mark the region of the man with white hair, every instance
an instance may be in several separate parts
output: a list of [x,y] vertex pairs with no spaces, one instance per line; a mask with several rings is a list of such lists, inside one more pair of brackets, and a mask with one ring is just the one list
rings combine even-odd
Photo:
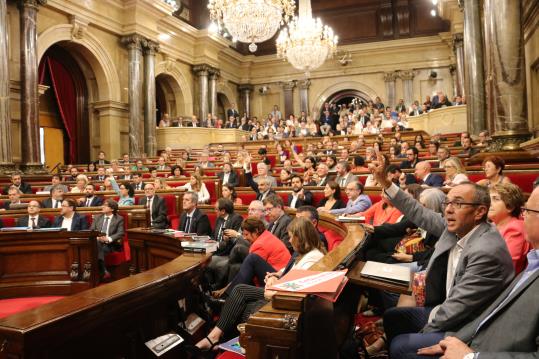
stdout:
[[415,172],[416,177],[422,181],[422,185],[433,187],[443,187],[444,180],[441,176],[437,174],[431,173],[431,166],[429,162],[425,161],[421,161],[416,164],[415,168]]

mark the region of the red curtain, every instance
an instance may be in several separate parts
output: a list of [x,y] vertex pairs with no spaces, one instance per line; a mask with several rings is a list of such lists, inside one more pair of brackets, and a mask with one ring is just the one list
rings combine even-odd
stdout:
[[51,86],[54,91],[61,118],[65,128],[69,142],[69,163],[76,163],[77,157],[76,145],[77,123],[76,118],[77,114],[76,93],[75,85],[72,77],[68,70],[58,61],[50,56],[46,56],[41,63],[39,69],[39,80],[42,85],[45,79],[45,71],[48,71],[51,82]]

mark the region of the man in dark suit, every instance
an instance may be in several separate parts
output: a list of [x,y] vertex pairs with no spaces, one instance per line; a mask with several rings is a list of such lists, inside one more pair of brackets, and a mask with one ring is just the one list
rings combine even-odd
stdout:
[[331,112],[327,111],[324,111],[319,120],[319,122],[321,126],[325,124],[329,125],[333,129],[335,129],[336,124],[334,122],[334,116],[329,113]]
[[248,171],[250,172],[245,172],[245,176],[247,184],[255,191],[257,195],[256,199],[262,201],[270,195],[275,194],[275,192],[271,188],[271,183],[269,179],[263,178],[258,181],[258,183],[253,179],[252,172]]
[[110,161],[106,160],[106,155],[104,151],[99,151],[98,155],[98,159],[95,161],[94,162],[95,166],[102,166],[108,164],[110,164]]
[[287,205],[292,208],[296,208],[307,205],[312,205],[312,199],[313,197],[310,191],[303,188],[303,178],[298,175],[292,175],[291,180],[292,193],[288,194]]
[[168,227],[167,207],[164,199],[155,194],[155,185],[151,182],[147,183],[144,189],[145,197],[142,197],[139,204],[144,206],[150,209],[151,227],[160,229],[164,229]]
[[330,179],[329,173],[329,169],[326,163],[322,162],[320,162],[317,166],[316,170],[316,174],[314,175],[312,180],[309,184],[309,185],[314,186],[324,187]]
[[510,254],[504,241],[496,227],[486,221],[490,202],[488,190],[473,183],[464,183],[452,188],[447,196],[444,217],[425,207],[401,190],[387,178],[385,165],[375,165],[374,172],[377,182],[385,189],[385,193],[394,206],[416,225],[439,238],[427,268],[425,288],[425,307],[391,308],[384,313],[384,326],[389,341],[401,334],[419,332],[430,333],[454,330],[473,319],[487,307],[513,278],[514,272]]
[[64,194],[64,192],[63,188],[59,185],[55,185],[50,189],[50,193],[51,197],[45,199],[42,203],[42,207],[45,208],[60,208],[62,205],[63,198]]
[[110,276],[106,269],[104,259],[105,255],[112,252],[122,251],[122,242],[124,235],[124,220],[122,216],[118,215],[118,203],[110,198],[104,201],[102,208],[102,214],[97,217],[93,222],[89,230],[99,231],[103,234],[97,237],[99,266],[100,274],[103,279],[108,279]]
[[7,195],[10,187],[14,186],[19,189],[22,193],[27,194],[32,194],[32,190],[30,185],[22,181],[22,177],[21,174],[17,173],[13,173],[11,176],[11,181],[12,183],[4,188],[3,193]]
[[217,200],[216,209],[218,216],[216,220],[213,237],[219,244],[218,250],[213,255],[211,261],[206,270],[205,275],[206,279],[213,289],[218,289],[223,287],[228,276],[229,268],[229,256],[236,243],[236,238],[231,237],[229,233],[236,233],[240,230],[243,220],[242,216],[234,212],[234,203],[229,199],[221,198]]
[[200,125],[197,117],[193,115],[190,122],[187,123],[187,127],[201,127]]
[[132,174],[133,180],[133,188],[136,190],[143,190],[145,186],[145,184],[143,181],[142,173],[136,172]]
[[79,206],[84,207],[94,207],[101,206],[103,203],[103,198],[95,195],[95,185],[92,183],[88,183],[85,188],[85,198],[79,202]]
[[534,248],[528,254],[528,267],[512,281],[490,306],[474,320],[463,326],[458,331],[451,333],[407,334],[399,336],[394,340],[395,344],[392,348],[391,358],[410,358],[417,354],[422,355],[444,356],[449,359],[465,358],[470,359],[482,356],[493,358],[534,358],[537,353],[537,344],[539,340],[539,303],[537,299],[539,294],[539,258],[538,253],[539,243],[539,190],[537,187],[532,193],[523,211],[524,217],[524,226],[528,240]]
[[39,215],[41,207],[40,203],[35,200],[31,200],[28,205],[27,210],[28,215],[18,218],[16,222],[16,227],[30,227],[36,229],[43,228],[47,228],[51,227],[51,223],[48,219],[44,217]]
[[239,179],[236,172],[233,169],[231,164],[229,163],[224,163],[223,166],[223,171],[217,174],[217,176],[222,183],[222,185],[229,184],[235,187],[239,185]]
[[289,216],[285,214],[284,209],[284,204],[282,198],[275,194],[273,194],[264,199],[263,203],[265,207],[266,215],[269,222],[268,229],[272,234],[280,239],[286,246],[291,254],[294,251],[289,239],[289,235],[287,230],[289,223],[293,220]]
[[11,186],[8,191],[8,193],[9,201],[4,202],[3,207],[6,210],[10,210],[12,205],[14,206],[23,204],[21,203],[20,197],[22,193],[19,188],[15,187],[16,186]]
[[235,103],[232,103],[231,108],[227,110],[227,117],[230,118],[230,117],[237,118],[239,117],[239,113],[236,107]]
[[58,227],[65,228],[69,231],[77,231],[84,230],[88,229],[88,224],[85,216],[77,213],[76,210],[77,205],[75,200],[71,198],[66,198],[62,203],[61,214],[54,219],[53,227]]
[[410,169],[415,168],[416,164],[419,162],[418,155],[419,157],[419,152],[417,148],[416,147],[412,147],[407,149],[405,153],[406,157],[406,160],[402,161],[400,165],[401,170],[402,169]]
[[421,180],[423,185],[431,187],[443,187],[444,179],[439,175],[431,172],[431,166],[429,162],[425,161],[421,161],[416,164],[415,169],[415,176]]
[[198,196],[196,192],[189,191],[184,194],[183,199],[183,212],[180,219],[180,225],[178,230],[188,233],[195,233],[198,235],[204,235],[211,236],[212,232],[210,222],[208,216],[197,208],[198,200]]

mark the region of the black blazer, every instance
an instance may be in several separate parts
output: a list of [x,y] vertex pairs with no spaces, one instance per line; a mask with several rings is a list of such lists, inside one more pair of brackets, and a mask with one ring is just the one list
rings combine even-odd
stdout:
[[[104,200],[102,197],[94,196],[92,199],[89,207],[95,207],[100,206],[103,204]],[[78,206],[85,207],[86,207],[86,204],[87,198],[83,199],[85,200]]]
[[415,165],[420,161],[417,159],[412,162],[408,160],[406,160],[402,161],[400,165],[400,169],[411,169],[415,168]]
[[[305,205],[312,205],[313,196],[312,195],[311,191],[307,190],[304,189],[304,199],[302,200],[298,198],[293,208],[298,208]],[[288,194],[287,203],[289,207],[291,203],[293,198],[292,194]]]
[[[51,227],[51,224],[49,220],[41,215],[39,215],[37,224],[39,228],[47,228]],[[28,215],[26,215],[26,216],[18,218],[16,221],[16,226],[21,227],[29,227],[30,220]]]
[[[112,216],[109,226],[109,236],[113,242],[107,244],[112,246],[119,250],[121,249],[121,245],[124,235],[124,220],[122,216],[116,214]],[[94,220],[89,230],[93,230],[101,232],[104,222],[104,214],[101,214]]]
[[[231,213],[226,222],[223,229],[233,229],[239,232],[243,220],[242,216],[236,213]],[[231,240],[226,241],[222,240],[219,244],[219,249],[213,254],[216,255],[225,256],[229,255],[233,247],[234,247],[235,241]],[[214,230],[213,238],[217,241],[219,240],[219,233],[223,224],[224,220],[222,217],[217,217]]]
[[[155,194],[152,203],[152,211],[151,225],[153,228],[164,229],[168,227],[167,207],[164,199],[156,195]],[[147,197],[142,197],[139,203],[141,205],[146,206],[147,202]]]
[[[42,201],[42,208],[53,208],[53,202],[52,198],[49,197]],[[60,205],[56,208],[60,208],[61,206],[61,202],[63,201],[60,201]]]
[[[27,194],[31,194],[33,193],[31,187],[28,183],[22,182],[21,183],[20,187],[19,185],[19,189],[22,193]],[[8,191],[12,184],[9,184],[9,185],[5,187],[3,191],[5,195],[8,195]]]
[[[142,190],[145,188],[145,182],[141,182],[140,184],[140,190]],[[137,183],[136,185],[133,181],[132,183],[133,189],[137,190],[139,190],[139,189],[137,189]]]
[[[197,235],[205,235],[212,236],[212,232],[210,222],[208,216],[197,208],[194,212],[192,217],[190,229],[190,233],[197,233]],[[180,221],[180,225],[178,230],[185,231],[185,226],[187,217],[187,213],[184,211],[181,216]]]
[[[95,166],[100,166],[99,164],[100,160],[99,159],[93,162]],[[106,160],[103,160],[104,165],[110,164],[110,161]]]
[[285,214],[279,218],[276,223],[272,222],[268,225],[268,229],[272,234],[280,239],[286,246],[291,253],[295,252],[294,251],[289,239],[288,231],[287,229],[289,224],[292,220],[292,218]]
[[[75,212],[73,216],[70,231],[76,231],[85,230],[89,227],[85,216],[81,215],[80,214]],[[63,217],[62,215],[55,217],[54,224],[53,222],[53,227],[62,227]]]
[[[337,199],[331,208],[331,210],[336,209],[346,208],[346,203],[339,199],[338,201]],[[319,202],[317,207],[324,207],[328,199],[326,198],[324,198]]]
[[[239,185],[239,179],[237,174],[236,171],[232,170],[229,175],[228,182],[231,185],[235,187]],[[221,182],[223,182],[224,174],[224,172],[221,172],[217,174],[217,176]],[[226,183],[222,183],[223,185]]]

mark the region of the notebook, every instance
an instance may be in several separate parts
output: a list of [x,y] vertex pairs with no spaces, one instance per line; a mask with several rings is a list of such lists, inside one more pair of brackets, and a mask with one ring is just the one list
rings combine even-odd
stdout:
[[411,275],[409,267],[402,266],[395,264],[389,264],[371,261],[367,261],[361,271],[361,275],[365,277],[383,281],[396,284],[408,285],[410,282]]

